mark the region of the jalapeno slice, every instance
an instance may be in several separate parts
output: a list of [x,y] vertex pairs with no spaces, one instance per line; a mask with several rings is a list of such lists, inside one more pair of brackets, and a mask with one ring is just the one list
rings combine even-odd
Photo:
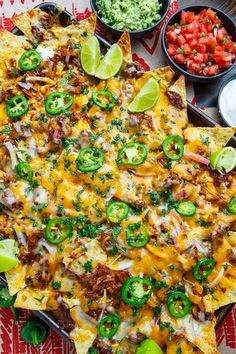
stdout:
[[30,317],[24,324],[21,330],[21,335],[24,341],[35,346],[37,346],[43,342],[47,337],[49,334],[49,328],[43,321],[38,318]]
[[121,288],[121,297],[123,301],[127,304],[134,306],[141,306],[146,303],[151,296],[152,294],[153,288],[152,284],[150,280],[146,278],[143,278],[132,276],[131,277],[125,280]]
[[100,149],[93,147],[88,147],[90,148],[85,148],[81,150],[76,160],[77,168],[82,172],[92,172],[96,171],[101,168],[102,165],[104,161],[104,154]]
[[195,264],[192,270],[193,277],[197,280],[199,280],[201,281],[206,279],[212,272],[215,266],[215,262],[213,258],[203,258]]
[[183,292],[178,291],[174,291],[168,296],[167,301],[167,307],[169,314],[173,317],[177,318],[181,318],[187,315],[189,312],[191,308],[191,303],[189,299]]
[[17,296],[11,296],[8,289],[0,285],[0,308],[4,308],[12,306],[14,304],[16,297]]
[[134,248],[139,248],[143,246],[147,243],[149,242],[149,234],[147,230],[144,225],[138,222],[138,223],[129,224],[126,230],[126,240],[128,245]]
[[189,201],[182,201],[178,203],[175,209],[179,215],[184,216],[190,217],[196,214],[196,208],[195,204]]
[[104,110],[112,111],[112,110],[116,103],[116,99],[113,93],[109,91],[105,90],[99,90],[92,93],[92,99],[95,104]]
[[19,118],[27,112],[29,107],[27,99],[22,95],[16,95],[9,100],[7,101],[6,108],[6,112],[9,117],[15,119]]
[[232,214],[236,215],[236,196],[232,197],[229,203],[228,207],[228,211]]
[[129,209],[128,205],[122,202],[113,202],[107,207],[106,212],[108,219],[113,223],[118,223],[120,222],[127,217],[129,210]]
[[42,61],[42,59],[39,53],[35,50],[31,50],[24,52],[20,58],[19,63],[20,68],[24,71],[31,71],[39,67]]
[[17,164],[15,168],[16,168],[16,172],[19,177],[29,182],[31,182],[33,178],[34,173],[33,170],[30,165],[22,161]]
[[143,144],[136,142],[130,142],[126,144],[119,150],[118,155],[118,157],[116,161],[118,165],[123,165],[136,166],[142,164],[145,160],[147,156],[147,148]]
[[113,314],[108,314],[110,315],[103,316],[98,325],[98,331],[99,335],[103,338],[107,338],[109,339],[113,337],[117,332],[119,328],[120,324],[120,319],[117,315]]
[[162,145],[163,151],[166,157],[170,160],[178,160],[183,156],[184,152],[184,144],[183,139],[181,136],[177,135],[173,135],[168,137],[163,141]]
[[59,92],[53,92],[46,98],[45,105],[45,109],[48,114],[53,115],[57,115],[70,108],[74,101],[73,97],[71,95]]
[[67,219],[61,218],[57,218],[49,220],[46,226],[46,232],[45,230],[47,240],[52,243],[54,244],[58,244],[65,240],[66,238],[71,237],[72,237],[72,230],[73,232],[72,226],[68,221]]

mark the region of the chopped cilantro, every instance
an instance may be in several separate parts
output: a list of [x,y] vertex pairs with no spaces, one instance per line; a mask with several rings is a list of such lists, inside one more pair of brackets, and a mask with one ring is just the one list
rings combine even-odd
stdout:
[[92,260],[88,260],[88,261],[83,264],[85,265],[83,265],[85,269],[87,272],[91,270],[92,268]]

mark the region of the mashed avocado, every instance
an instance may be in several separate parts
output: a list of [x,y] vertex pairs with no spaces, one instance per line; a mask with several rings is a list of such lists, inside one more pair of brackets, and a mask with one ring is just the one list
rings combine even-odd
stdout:
[[97,0],[96,2],[98,10],[98,13],[102,20],[115,29],[124,30],[126,29],[130,31],[143,30],[155,24],[161,17],[159,13],[162,5],[156,0]]

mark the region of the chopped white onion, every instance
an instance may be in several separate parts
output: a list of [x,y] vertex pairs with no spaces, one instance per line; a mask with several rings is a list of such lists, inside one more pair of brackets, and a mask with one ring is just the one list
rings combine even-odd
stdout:
[[38,247],[40,247],[44,246],[48,251],[51,255],[56,256],[57,251],[57,247],[55,246],[53,246],[46,241],[47,240],[41,239],[38,243]]
[[16,235],[19,243],[20,243],[27,249],[28,249],[28,245],[24,234],[23,232],[17,231],[15,230]]
[[15,148],[11,143],[12,142],[7,141],[9,142],[5,142],[4,144],[7,149],[8,149],[10,156],[11,160],[12,168],[15,169],[15,167],[17,164],[17,158]]
[[220,281],[224,274],[224,269],[222,266],[218,274],[214,280],[207,286],[211,288],[212,288],[216,286]]

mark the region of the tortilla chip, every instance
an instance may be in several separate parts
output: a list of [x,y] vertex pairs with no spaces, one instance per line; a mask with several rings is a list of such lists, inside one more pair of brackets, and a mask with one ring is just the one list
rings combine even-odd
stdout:
[[87,354],[87,353],[89,349],[92,345],[97,335],[97,330],[96,325],[89,321],[88,317],[82,310],[80,306],[76,306],[70,310],[71,318],[75,321],[76,325],[76,326],[72,332],[70,333],[70,337],[73,341],[75,345],[77,353],[82,354]]
[[200,354],[204,353],[199,349],[196,349],[196,347],[194,345],[184,338],[180,338],[182,339],[178,339],[178,341],[171,341],[167,343],[166,354],[169,354],[178,353],[178,348],[182,349],[181,350],[181,353],[192,354]]
[[74,329],[71,333],[70,331],[70,337],[71,339],[74,343],[76,350],[77,353],[80,354],[87,354],[89,349],[92,345],[97,335],[98,334],[94,333],[87,329],[83,329],[77,326]]
[[12,23],[19,29],[23,32],[30,41],[34,43],[38,43],[40,38],[52,23],[52,17],[49,13],[44,12],[38,8],[35,8],[20,14],[13,18],[12,19]]
[[174,329],[176,333],[183,334],[186,339],[193,344],[203,351],[204,354],[215,354],[219,353],[216,347],[216,340],[214,327],[215,327],[216,320],[215,318],[211,321],[200,322],[195,320],[191,314],[189,314],[182,318],[178,319],[173,318],[163,309],[161,316],[161,322],[169,322]]
[[75,249],[72,256],[68,256],[63,258],[63,262],[65,265],[67,269],[79,276],[83,275],[86,271],[84,264],[89,261],[93,259],[93,267],[96,267],[97,262],[98,263],[105,263],[107,259],[107,256],[100,246],[99,242],[95,239],[89,241],[84,243],[87,249],[85,255],[85,252],[80,248]]
[[12,66],[11,59],[12,59],[18,63],[19,59],[23,53],[27,50],[31,49],[32,46],[25,36],[17,36],[3,29],[0,29],[0,49],[1,47],[0,54],[0,78],[5,78],[7,75],[7,67],[12,68]]
[[132,55],[131,44],[129,32],[124,32],[120,38],[117,43],[120,47],[122,50],[124,59],[124,63],[127,63],[132,62]]
[[190,147],[192,142],[198,142],[196,143],[203,145],[202,141],[203,139],[207,139],[209,144],[208,143],[209,152],[211,153],[218,150],[226,145],[233,136],[236,131],[236,128],[215,126],[215,127],[210,128],[196,127],[189,127],[184,130],[184,136],[186,140],[190,143],[189,145]]
[[57,293],[49,290],[36,289],[28,287],[18,292],[16,300],[14,304],[15,308],[21,308],[33,310],[49,310],[47,311],[55,310],[59,307],[57,300],[56,302]]
[[5,272],[5,275],[7,280],[9,292],[11,296],[15,295],[18,292],[26,287],[25,278],[26,277],[27,265],[20,264],[16,267],[15,267],[7,272]]
[[87,39],[94,35],[96,26],[96,19],[97,21],[96,13],[92,13],[91,16],[85,19],[68,26],[67,27],[55,26],[51,28],[50,32],[53,33],[57,40],[61,43],[67,43],[68,39],[72,39],[82,45]]
[[151,75],[152,76],[158,80],[162,80],[160,82],[161,89],[162,87],[165,91],[169,85],[175,74],[173,70],[172,70],[170,66],[166,66],[164,67],[158,68],[156,69],[143,74],[144,76],[147,74]]

